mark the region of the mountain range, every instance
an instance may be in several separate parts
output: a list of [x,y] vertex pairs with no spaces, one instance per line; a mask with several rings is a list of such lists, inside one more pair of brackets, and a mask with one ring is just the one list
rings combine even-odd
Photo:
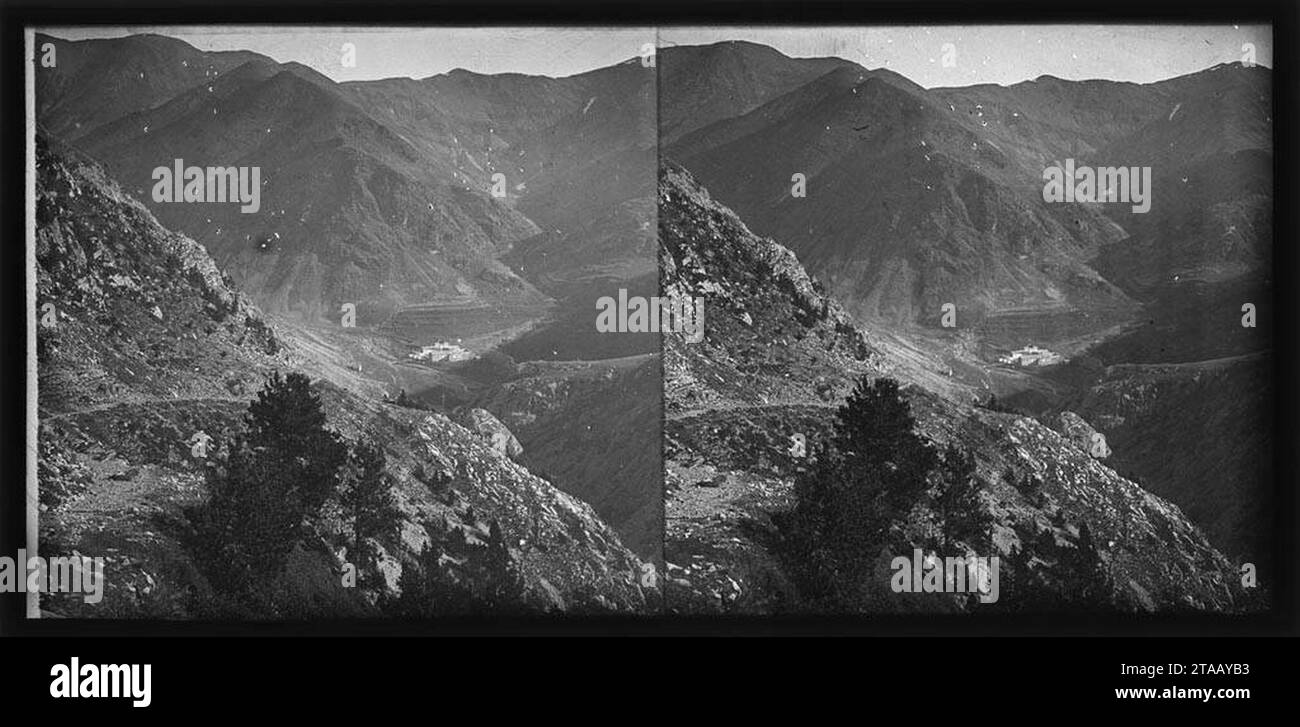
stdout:
[[[1008,86],[923,89],[889,70],[873,70],[835,59],[789,59],[764,46],[735,42],[699,48],[669,48],[662,55],[665,77],[678,79],[662,88],[663,155],[688,167],[714,195],[756,229],[790,247],[852,314],[889,325],[938,329],[943,303],[954,304],[960,328],[976,328],[994,344],[1013,348],[1021,331],[1037,334],[1042,343],[1063,342],[1135,319],[1154,285],[1193,273],[1218,280],[1258,273],[1267,267],[1271,155],[1270,70],[1222,65],[1192,75],[1148,85],[1105,81],[1073,82],[1047,77]],[[1155,171],[1152,210],[1142,215],[1121,204],[1054,205],[1043,202],[1043,169],[1068,159],[1088,166],[1151,166]],[[730,99],[730,106],[703,114],[712,122],[688,129],[671,121],[700,107],[700,98]],[[742,85],[743,93],[727,94],[735,79],[768,78],[770,83]],[[796,173],[806,180],[803,196],[794,192]]]
[[[505,321],[536,319],[573,287],[654,276],[648,205],[654,184],[647,160],[653,158],[654,74],[635,61],[563,79],[519,75],[487,76],[459,70],[428,78],[338,83],[299,63],[281,64],[253,53],[204,53],[173,39],[151,36],[71,42],[41,36],[57,45],[62,64],[37,78],[38,121],[44,128],[100,160],[168,226],[199,240],[255,303],[271,314],[291,314],[309,321],[338,320],[341,304],[354,303],[360,325],[383,323],[409,304],[445,304],[490,309]],[[200,166],[259,166],[263,185],[260,213],[244,215],[231,205],[154,203],[151,171],[176,159]],[[518,271],[503,262],[517,244]],[[641,238],[637,245],[611,244],[625,235]]]

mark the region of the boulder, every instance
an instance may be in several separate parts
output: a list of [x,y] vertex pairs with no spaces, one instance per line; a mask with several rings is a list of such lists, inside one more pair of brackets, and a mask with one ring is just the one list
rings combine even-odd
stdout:
[[1076,413],[1069,411],[1063,411],[1057,417],[1053,428],[1095,459],[1106,459],[1111,453],[1104,435],[1097,431],[1085,420]]
[[472,408],[460,412],[456,419],[457,423],[475,433],[487,441],[493,449],[511,458],[516,458],[523,453],[523,448],[519,441],[505,425],[487,410],[480,408]]

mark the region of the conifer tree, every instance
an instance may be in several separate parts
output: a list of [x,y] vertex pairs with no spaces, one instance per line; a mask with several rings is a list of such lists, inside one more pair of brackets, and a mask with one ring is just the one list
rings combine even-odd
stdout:
[[350,452],[347,466],[344,472],[340,501],[344,513],[352,522],[351,552],[358,554],[365,566],[371,566],[377,554],[370,544],[372,539],[379,538],[396,531],[401,519],[393,492],[393,483],[386,471],[386,457],[383,450],[371,442],[363,441],[357,443]]
[[210,498],[203,506],[187,511],[195,529],[193,544],[213,584],[227,595],[238,597],[265,593],[264,584],[278,575],[293,547],[319,513],[324,501],[337,489],[340,470],[347,457],[347,448],[337,435],[325,427],[326,415],[306,376],[294,372],[283,378],[276,372],[248,408],[245,431],[232,442],[224,463],[208,471]]
[[991,516],[985,509],[981,500],[974,456],[950,445],[946,450],[940,468],[936,495],[934,499],[934,509],[942,527],[942,541],[945,549],[954,541],[960,540],[977,549],[985,547],[991,525]]

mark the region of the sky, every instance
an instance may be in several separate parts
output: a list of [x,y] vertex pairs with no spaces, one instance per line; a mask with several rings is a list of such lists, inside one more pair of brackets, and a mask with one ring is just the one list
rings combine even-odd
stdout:
[[[1269,26],[1241,25],[1134,26],[1130,25],[1045,25],[825,27],[595,28],[295,28],[258,26],[71,28],[49,28],[42,31],[67,39],[157,33],[179,38],[202,50],[252,50],[282,62],[299,61],[338,81],[399,77],[422,78],[461,68],[483,73],[517,72],[560,77],[611,65],[642,55],[645,44],[690,45],[730,40],[748,40],[769,45],[792,57],[836,56],[872,68],[888,67],[926,88],[991,83],[1006,85],[1047,75],[1073,80],[1097,78],[1147,83],[1199,71],[1221,63],[1243,61],[1245,44],[1253,45],[1256,63],[1272,68],[1272,31]],[[355,66],[343,64],[343,44],[355,45]]]

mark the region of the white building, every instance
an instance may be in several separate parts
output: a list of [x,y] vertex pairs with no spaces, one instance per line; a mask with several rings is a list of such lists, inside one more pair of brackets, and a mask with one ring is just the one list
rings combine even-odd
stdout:
[[439,341],[432,345],[423,346],[418,350],[409,354],[410,359],[423,360],[428,362],[451,361],[462,361],[473,357],[473,353],[458,345],[443,341]]
[[999,362],[1004,364],[1022,366],[1046,366],[1060,363],[1064,360],[1061,355],[1036,346],[1031,345],[1012,352],[1008,355],[999,357]]

